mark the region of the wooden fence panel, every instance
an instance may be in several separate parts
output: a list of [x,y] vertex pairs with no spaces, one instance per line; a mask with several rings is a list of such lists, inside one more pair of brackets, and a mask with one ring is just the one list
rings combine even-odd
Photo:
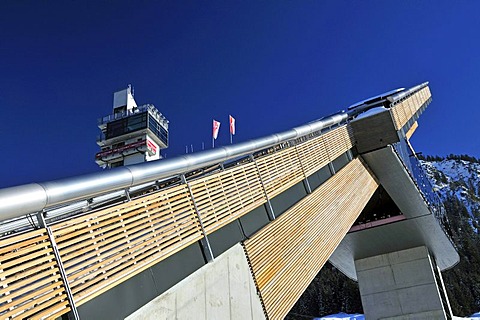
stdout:
[[390,109],[396,130],[400,130],[410,119],[431,97],[429,86],[423,88],[406,99],[396,104]]
[[70,310],[65,289],[47,233],[45,229],[40,229],[16,236],[0,240],[0,319],[15,319],[34,318],[38,319],[55,318]]
[[297,146],[299,156],[307,177],[317,171],[342,154],[353,147],[354,143],[354,139],[352,130],[350,126],[345,125],[327,132],[322,135]]
[[260,172],[267,194],[270,199],[281,193],[297,183],[303,180],[305,177],[295,148],[287,148],[256,160],[259,168]]
[[328,155],[323,137],[319,136],[311,140],[309,140],[297,146],[298,153],[300,157],[305,173],[307,177],[314,173],[327,164],[331,161]]
[[232,221],[240,217],[266,202],[265,194],[262,188],[255,163],[252,162],[225,170],[221,172],[191,181],[190,186],[206,232],[207,234],[211,233]]
[[52,229],[55,236],[77,306],[82,304],[104,292],[110,288],[128,279],[196,241],[203,237],[199,225],[186,185],[176,186],[121,204],[60,223],[52,225]]

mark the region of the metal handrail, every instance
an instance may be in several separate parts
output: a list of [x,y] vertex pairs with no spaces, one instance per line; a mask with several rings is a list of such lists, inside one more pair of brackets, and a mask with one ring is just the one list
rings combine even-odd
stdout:
[[[241,143],[168,159],[121,167],[106,171],[53,181],[41,183],[34,183],[11,187],[0,190],[0,221],[11,219],[34,212],[38,212],[55,206],[128,188],[149,182],[170,177],[194,170],[220,163],[257,152],[276,145],[307,136],[326,128],[346,122],[371,108],[369,105],[363,105],[352,110],[342,111],[319,120],[279,133]],[[429,83],[423,83],[422,85],[414,87],[418,91]],[[406,91],[412,94],[412,88]]]

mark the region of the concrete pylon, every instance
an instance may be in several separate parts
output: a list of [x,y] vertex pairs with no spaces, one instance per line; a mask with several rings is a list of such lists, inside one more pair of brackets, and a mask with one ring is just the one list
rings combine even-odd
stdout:
[[425,246],[413,248],[356,260],[355,264],[360,290],[361,297],[366,319],[372,320],[377,319],[452,319],[452,313],[440,272]]

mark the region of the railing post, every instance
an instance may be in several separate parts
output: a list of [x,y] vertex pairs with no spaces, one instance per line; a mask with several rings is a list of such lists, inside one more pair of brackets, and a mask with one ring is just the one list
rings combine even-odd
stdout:
[[353,159],[353,155],[351,149],[348,149],[346,153],[347,155],[347,159],[350,161],[354,160]]
[[182,183],[185,183],[189,192],[195,212],[197,216],[203,236],[203,237],[200,241],[202,246],[202,250],[204,254],[207,261],[209,262],[213,262],[214,260],[214,256],[203,224],[200,213],[196,204],[193,193],[191,189],[191,187],[186,178],[182,173],[181,178]]
[[64,286],[66,292],[67,298],[69,302],[71,311],[75,320],[79,320],[80,319],[76,305],[74,299],[73,294],[70,287],[65,269],[63,265],[59,251],[51,228],[47,225],[44,214],[46,212],[42,211],[37,213],[37,219],[41,227],[45,228],[47,232],[48,236],[57,264]]
[[304,186],[308,194],[311,194],[312,192],[312,190],[306,175],[301,159],[299,155],[298,149],[296,144],[295,146],[294,146],[297,157],[301,167],[304,178],[303,181]]
[[335,173],[335,169],[332,162],[330,161],[328,164],[328,166],[332,175],[336,174]]
[[264,192],[264,193],[266,200],[266,208],[268,216],[271,221],[273,221],[276,217],[268,195],[262,178],[260,170],[256,161],[253,155],[248,156],[255,165],[259,177],[260,183]]
[[129,201],[130,203],[131,199],[129,191],[129,188],[127,188],[123,191],[125,191],[125,195],[128,203]]

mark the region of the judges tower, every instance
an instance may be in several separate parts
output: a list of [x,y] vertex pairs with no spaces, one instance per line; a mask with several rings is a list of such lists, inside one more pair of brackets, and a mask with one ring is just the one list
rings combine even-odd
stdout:
[[161,159],[162,158],[160,150],[168,147],[168,120],[151,104],[146,104],[139,107],[135,100],[130,84],[126,89],[114,93],[113,106],[113,113],[98,120],[98,126],[102,131],[101,135],[97,138],[97,144],[101,147],[101,151],[95,155],[95,160],[98,165],[104,168],[110,168]]

